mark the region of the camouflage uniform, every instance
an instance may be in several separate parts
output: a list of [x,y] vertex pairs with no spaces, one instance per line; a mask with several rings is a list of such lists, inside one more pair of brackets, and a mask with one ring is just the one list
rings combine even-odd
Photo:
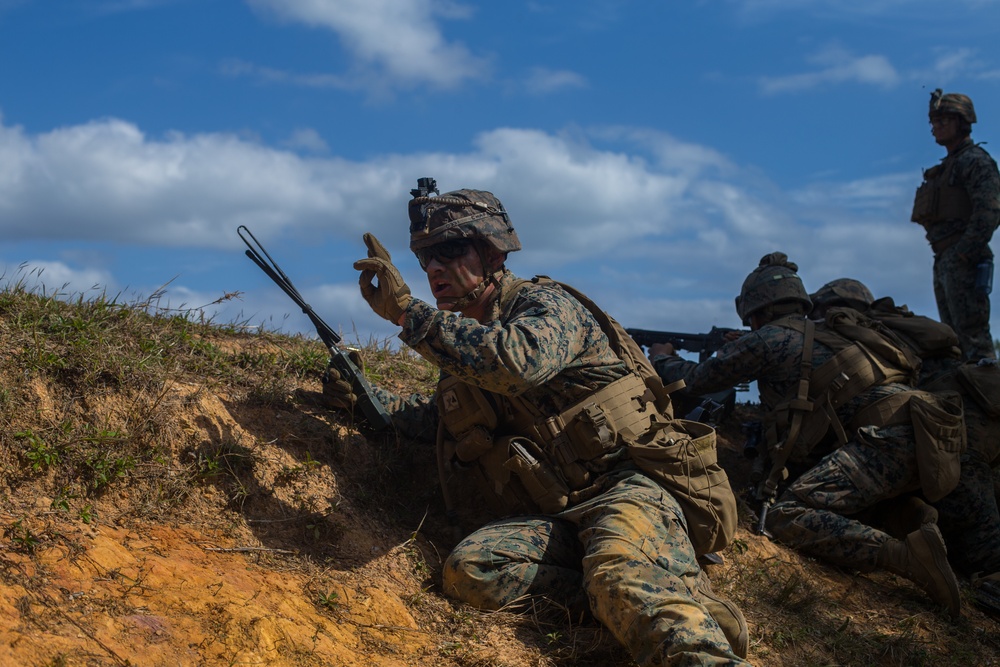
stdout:
[[[961,475],[958,486],[944,498],[932,504],[940,513],[939,527],[949,546],[950,558],[958,568],[967,574],[1000,572],[1000,511],[992,466],[1000,465],[1000,418],[989,413],[958,378],[959,362],[953,362],[950,367],[922,380],[921,387],[930,391],[955,391],[962,395],[968,447],[961,460]],[[977,368],[977,372],[1000,373],[996,367]]]
[[[923,226],[934,253],[933,286],[941,321],[953,328],[959,337],[962,350],[967,360],[996,357],[989,326],[990,302],[988,293],[975,290],[977,264],[994,256],[988,244],[1000,221],[1000,177],[995,161],[984,149],[965,136],[938,165],[924,171],[924,183],[918,188],[911,219]],[[949,114],[959,117],[968,130],[977,118],[968,96],[952,93],[942,95],[940,89],[931,95],[930,119]]]
[[[598,478],[599,494],[556,514],[508,517],[482,527],[464,539],[445,561],[443,580],[446,593],[483,609],[498,609],[528,596],[545,596],[571,607],[580,607],[582,590],[594,614],[631,652],[640,665],[744,665],[705,605],[713,599],[687,534],[686,520],[676,500],[650,477],[625,459]],[[494,300],[492,317],[484,318],[485,324],[413,299],[406,308],[401,340],[449,375],[498,397],[520,397],[553,415],[631,372],[610,347],[607,337],[589,311],[557,285],[522,285],[509,313],[501,313],[502,297]],[[432,398],[416,395],[404,398],[377,389],[397,428],[409,434],[428,433],[438,418],[438,407]],[[518,280],[505,270],[498,281],[501,296]]]
[[[776,538],[791,546],[841,565],[867,572],[876,569],[879,550],[892,536],[849,517],[884,499],[918,489],[919,483],[912,427],[907,424],[880,428],[868,426],[860,429],[853,440],[831,452],[831,442],[824,443],[809,452],[793,453],[789,463],[791,483],[768,513],[767,527]],[[794,396],[800,377],[800,364],[804,339],[801,332],[772,323],[723,346],[712,359],[697,363],[671,356],[657,358],[655,365],[665,383],[683,379],[689,391],[696,394],[709,393],[744,382],[757,381],[763,395]],[[837,410],[842,423],[849,423],[857,410],[884,396],[910,390],[908,385],[893,383],[870,388]],[[812,364],[814,370],[834,356],[831,349],[815,341]]]
[[[949,548],[950,560],[968,575],[977,572],[993,573],[1000,567],[1000,520],[991,467],[1000,462],[1000,419],[990,414],[958,377],[961,355],[954,332],[940,323],[912,313],[904,306],[896,306],[890,296],[875,300],[866,286],[850,279],[837,279],[809,296],[816,308],[844,306],[855,307],[866,315],[883,323],[896,333],[900,341],[910,347],[923,360],[918,388],[930,391],[952,391],[962,395],[968,447],[961,460],[961,476],[955,489],[945,497],[931,504],[940,514],[939,526]],[[977,373],[1000,372],[994,367],[976,368]]]

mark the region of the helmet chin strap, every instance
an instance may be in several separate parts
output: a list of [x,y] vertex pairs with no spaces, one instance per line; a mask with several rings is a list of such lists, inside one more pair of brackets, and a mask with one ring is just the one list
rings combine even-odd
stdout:
[[489,275],[467,294],[456,301],[452,306],[452,311],[460,312],[471,305],[480,298],[491,283],[499,288],[499,278],[503,273],[502,269]]
[[457,300],[452,306],[451,310],[455,312],[460,312],[467,308],[480,298],[487,288],[492,284],[499,288],[499,279],[503,272],[502,267],[493,272],[489,271],[483,249],[477,243],[475,249],[482,265],[485,278],[467,294]]

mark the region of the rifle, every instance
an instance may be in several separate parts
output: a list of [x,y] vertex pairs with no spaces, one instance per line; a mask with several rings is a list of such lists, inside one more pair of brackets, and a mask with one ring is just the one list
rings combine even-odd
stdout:
[[331,355],[329,364],[344,378],[350,381],[363,415],[371,428],[377,431],[385,428],[390,425],[390,417],[361,371],[339,345],[342,338],[327,325],[302,298],[289,279],[245,225],[238,226],[239,235],[249,249],[244,252],[267,275],[297,304],[313,323],[320,338],[327,347]]
[[659,343],[671,343],[675,348],[699,353],[699,361],[704,361],[727,342],[727,334],[732,332],[749,333],[749,330],[714,327],[707,333],[699,334],[650,330],[634,328],[627,328],[626,331],[639,346],[647,347]]

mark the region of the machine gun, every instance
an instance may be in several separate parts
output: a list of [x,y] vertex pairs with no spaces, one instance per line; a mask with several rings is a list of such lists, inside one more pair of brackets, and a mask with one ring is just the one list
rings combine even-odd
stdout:
[[627,328],[626,332],[641,346],[646,347],[659,343],[671,343],[675,348],[691,352],[698,352],[700,361],[704,361],[728,341],[727,335],[733,332],[749,333],[749,330],[725,328],[713,326],[709,332],[701,334],[650,330],[634,328]]
[[381,430],[390,425],[390,417],[361,371],[339,345],[342,338],[327,325],[302,298],[289,279],[245,225],[238,226],[238,234],[249,249],[244,253],[275,282],[302,310],[309,318],[315,327],[320,338],[327,347],[331,355],[329,364],[345,379],[351,383],[354,394],[358,397],[357,402],[366,421],[373,430]]

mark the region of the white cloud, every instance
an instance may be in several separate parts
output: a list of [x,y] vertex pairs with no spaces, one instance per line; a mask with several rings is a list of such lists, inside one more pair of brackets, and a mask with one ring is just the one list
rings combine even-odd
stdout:
[[562,90],[585,88],[587,84],[586,78],[575,72],[564,70],[554,70],[540,67],[536,67],[531,70],[525,84],[527,91],[533,94],[545,94]]
[[[426,0],[246,0],[251,7],[274,15],[282,19],[333,30],[339,37],[344,47],[358,60],[361,73],[351,78],[358,86],[370,81],[376,89],[384,84],[409,87],[428,85],[444,89],[453,88],[468,80],[483,77],[488,73],[488,61],[473,54],[461,43],[448,41],[435,21],[436,18],[458,19],[468,15],[469,8],[455,3]],[[331,82],[344,82],[340,76],[331,78]],[[372,76],[378,77],[379,82],[371,81]]]
[[324,153],[328,152],[329,148],[326,142],[316,130],[311,128],[299,128],[294,131],[290,137],[283,142],[283,145],[293,149],[300,149],[316,153]]
[[889,88],[898,84],[900,76],[886,57],[881,55],[856,56],[839,47],[831,47],[815,54],[806,60],[811,63],[820,67],[814,71],[784,76],[761,77],[758,84],[764,94],[774,94],[800,91],[828,84],[854,83]]
[[[373,231],[387,244],[416,295],[426,294],[425,278],[407,249],[400,215],[417,176],[434,176],[444,191],[473,186],[491,190],[505,202],[525,249],[510,259],[513,270],[524,275],[545,273],[578,285],[613,312],[628,307],[629,326],[665,327],[663,313],[635,311],[630,304],[641,299],[685,300],[686,294],[697,294],[698,322],[731,313],[733,294],[763,254],[781,249],[802,267],[803,280],[813,287],[840,276],[858,277],[880,294],[891,294],[927,312],[929,300],[929,255],[919,228],[907,221],[918,174],[888,174],[875,179],[818,183],[788,193],[714,150],[647,129],[612,127],[553,134],[531,129],[501,128],[481,133],[467,152],[375,156],[361,163],[332,156],[304,157],[225,134],[146,136],[134,124],[108,118],[37,135],[0,123],[0,210],[10,244],[43,240],[141,246],[234,249],[236,225],[247,224],[263,242],[280,234],[350,242],[358,250],[361,231]],[[346,276],[349,256],[341,274],[325,287],[313,287],[308,297],[318,312],[337,312],[335,324],[388,336],[393,330],[371,314]],[[74,269],[81,260],[40,262],[47,287],[60,289],[65,282],[75,291],[129,282],[100,269]],[[283,293],[269,285],[266,292],[204,310],[227,322],[264,313],[297,311]],[[207,306],[220,297],[170,284],[164,302],[175,308]],[[295,313],[289,322],[271,322],[270,327],[310,332],[308,322]],[[889,251],[912,262],[885,262]],[[322,140],[306,131],[299,139]]]

